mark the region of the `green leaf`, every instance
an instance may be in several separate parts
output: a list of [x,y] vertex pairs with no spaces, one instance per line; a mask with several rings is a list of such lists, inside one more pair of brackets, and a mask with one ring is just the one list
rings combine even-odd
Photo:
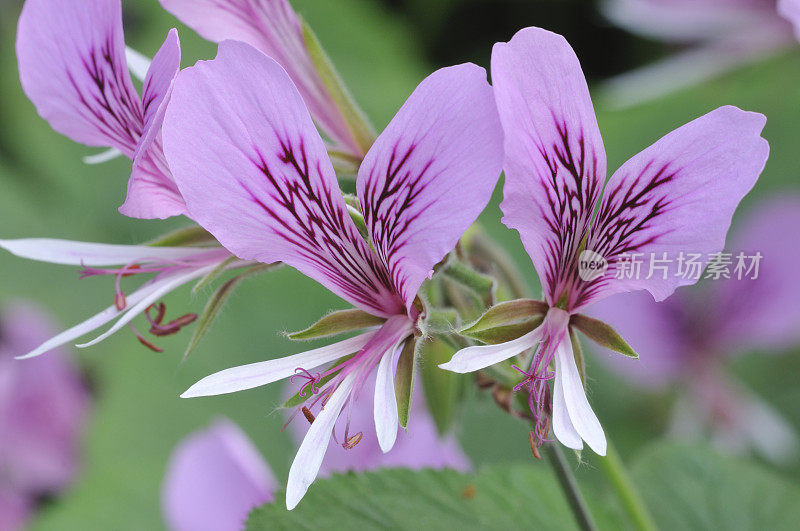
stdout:
[[407,427],[412,403],[416,372],[416,338],[406,340],[398,361],[395,376],[395,392],[398,409],[398,416],[400,425],[405,429]]
[[288,337],[293,340],[308,340],[328,337],[351,331],[365,328],[382,324],[386,319],[378,317],[358,309],[346,309],[332,312],[326,315],[309,327],[303,330],[287,334]]
[[150,241],[146,245],[160,247],[175,247],[213,244],[218,245],[217,241],[213,236],[200,226],[191,226],[184,228],[178,229]]
[[323,83],[328,90],[334,102],[342,114],[355,140],[365,154],[375,141],[376,135],[375,130],[370,124],[363,111],[358,107],[312,29],[305,21],[301,20],[304,40],[311,59]]
[[800,521],[800,488],[777,474],[757,465],[733,458],[722,456],[705,447],[661,443],[649,448],[635,460],[632,470],[633,476],[660,529],[703,530],[712,529],[737,530],[796,530]]
[[464,393],[465,385],[469,380],[462,375],[440,369],[438,365],[449,361],[455,353],[456,349],[436,337],[428,336],[417,341],[420,373],[424,394],[431,414],[441,436],[447,434],[451,428],[460,404],[460,399]]
[[[330,478],[317,480],[297,507],[291,511],[286,511],[284,493],[278,493],[274,501],[256,509],[249,515],[246,530],[343,529],[347,530],[384,529],[417,531],[431,529],[483,530],[520,529],[575,530],[576,522],[547,464],[530,462],[482,468],[477,474],[463,474],[450,469],[413,471],[399,468],[361,474],[336,474]],[[620,522],[599,504],[593,508],[598,523],[605,529],[619,529]]]
[[546,303],[530,299],[518,299],[497,304],[489,309],[474,323],[458,332],[463,335],[486,343],[495,344],[515,339],[539,326],[542,322],[547,309]]
[[638,354],[628,344],[611,326],[597,319],[591,318],[582,314],[575,314],[571,316],[570,324],[579,330],[590,339],[602,346],[614,351],[635,359],[639,358]]

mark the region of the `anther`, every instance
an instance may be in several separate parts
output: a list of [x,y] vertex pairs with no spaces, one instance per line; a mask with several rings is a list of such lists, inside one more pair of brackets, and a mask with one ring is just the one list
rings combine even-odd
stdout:
[[342,443],[343,448],[347,450],[353,449],[361,440],[363,436],[363,432],[359,432],[349,437]]
[[308,408],[304,406],[303,408],[302,406],[302,412],[307,420],[308,420],[309,424],[313,424],[314,420],[315,422],[315,417]]

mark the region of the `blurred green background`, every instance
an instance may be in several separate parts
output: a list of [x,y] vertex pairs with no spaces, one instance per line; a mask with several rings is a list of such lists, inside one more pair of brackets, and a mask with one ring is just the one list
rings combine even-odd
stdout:
[[[92,382],[94,401],[92,420],[86,437],[84,470],[74,488],[44,506],[34,525],[42,529],[157,529],[162,527],[159,498],[164,467],[174,443],[220,414],[232,418],[252,437],[282,483],[286,478],[294,449],[288,433],[280,432],[284,417],[273,411],[282,398],[279,384],[219,398],[180,400],[177,395],[201,377],[230,366],[281,356],[298,350],[278,332],[303,328],[328,310],[346,305],[310,280],[287,268],[249,280],[235,293],[213,330],[188,362],[179,363],[189,332],[158,342],[167,352],[158,355],[141,347],[132,334],[123,331],[97,346],[76,353]],[[492,41],[506,40],[523,26],[538,25],[564,34],[574,45],[593,87],[601,79],[666,53],[664,47],[629,35],[601,20],[592,2],[486,0],[293,0],[293,5],[312,25],[357,99],[380,130],[421,79],[435,67],[471,60],[487,67]],[[19,86],[14,51],[15,27],[21,1],[0,2],[0,238],[47,237],[114,243],[137,243],[184,224],[186,220],[142,221],[125,218],[116,212],[124,194],[130,163],[122,158],[100,166],[84,166],[80,157],[94,152],[55,133],[40,119]],[[730,104],[765,113],[772,155],[759,184],[745,202],[740,212],[762,197],[797,187],[800,128],[800,50],[790,50],[673,96],[629,110],[612,112],[595,103],[611,169],[680,124],[721,105]],[[112,303],[112,279],[79,280],[76,269],[24,261],[0,254],[0,304],[15,298],[30,298],[52,311],[66,328]],[[663,431],[669,413],[667,397],[636,397],[633,390],[590,359],[591,399],[607,431],[627,460]],[[464,448],[475,464],[519,461],[522,466],[547,466],[531,460],[526,426],[501,415],[488,397],[475,393],[461,412],[457,431]],[[763,357],[755,352],[735,362],[732,370],[800,429],[800,357],[797,352],[781,357]],[[170,27],[179,26],[183,50],[183,67],[215,54],[215,48],[163,11],[156,0],[124,1],[126,41],[139,51],[152,56]],[[528,274],[531,289],[538,293],[536,277],[515,233],[501,227],[497,195],[482,218],[491,234],[510,251]],[[166,298],[171,315],[201,311],[205,296],[190,297],[188,287]],[[589,482],[600,481],[589,457],[577,472]],[[796,479],[800,467],[777,470],[777,474]],[[775,227],[789,238],[796,227]]]

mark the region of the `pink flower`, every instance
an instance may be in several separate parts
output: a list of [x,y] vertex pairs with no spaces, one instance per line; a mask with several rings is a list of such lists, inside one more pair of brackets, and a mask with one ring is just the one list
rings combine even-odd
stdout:
[[330,141],[332,150],[340,151],[359,160],[365,155],[366,149],[354,131],[317,70],[308,49],[303,25],[287,0],[160,0],[163,7],[205,38],[218,43],[228,39],[246,42],[272,58],[283,67],[298,89],[312,117],[323,133]]
[[[248,513],[259,505],[272,502],[278,485],[268,465],[244,433],[228,419],[217,421],[207,429],[196,432],[179,443],[172,453],[162,489],[162,505],[166,522],[172,531],[223,531],[243,529]],[[357,453],[331,447],[331,455],[319,474],[325,477],[335,472],[366,471],[387,467],[406,467],[415,469],[452,467],[458,470],[468,470],[469,462],[454,439],[441,440],[436,433],[433,421],[419,401],[416,401],[407,434],[401,434],[395,449],[389,454],[382,454],[375,440],[364,440]],[[359,421],[368,422],[373,411],[361,401],[353,412]],[[300,430],[292,430],[302,439]]]
[[50,333],[52,324],[42,313],[24,304],[16,303],[8,306],[0,315],[0,434],[0,522],[12,529],[21,528],[34,507],[36,498],[44,494],[53,494],[65,488],[75,480],[80,464],[80,444],[89,406],[89,393],[83,382],[79,371],[65,351],[54,352],[52,356],[22,363],[13,359],[14,354],[34,346]]
[[[606,182],[606,156],[587,87],[575,53],[561,36],[534,27],[519,31],[510,42],[495,44],[492,59],[492,76],[505,139],[504,224],[517,230],[539,276],[549,310],[541,326],[508,343],[466,348],[441,367],[457,372],[471,372],[511,358],[539,344],[520,386],[530,389],[531,409],[538,420],[536,432],[540,442],[547,435],[549,418],[556,438],[567,447],[581,449],[585,440],[596,453],[605,455],[605,434],[587,399],[569,338],[571,317],[593,303],[617,293],[646,289],[660,302],[679,287],[696,281],[676,273],[677,255],[682,252],[700,253],[702,265],[722,249],[734,209],[756,181],[768,156],[768,144],[759,136],[766,120],[762,115],[724,106],[681,127],[624,163]],[[671,267],[661,276],[623,275],[627,257],[640,253],[644,272],[656,259],[671,258]],[[592,258],[608,268],[585,278],[579,263]],[[548,381],[554,379],[551,399]]]
[[164,218],[184,213],[185,207],[163,155],[160,130],[172,83],[180,67],[180,47],[176,29],[171,30],[146,72],[141,97],[135,90],[129,73],[123,34],[120,0],[26,0],[19,22],[16,45],[21,85],[39,113],[55,130],[77,142],[92,146],[113,148],[133,160],[126,201],[119,209],[125,215],[141,218]]
[[170,458],[162,489],[162,509],[168,527],[173,531],[224,531],[244,529],[246,518],[252,509],[262,504],[271,502],[278,485],[269,467],[247,436],[231,421],[223,418],[204,430],[198,431],[181,441],[175,448]]
[[[742,449],[752,447],[769,459],[782,462],[798,453],[797,433],[772,408],[726,374],[723,366],[730,357],[754,351],[766,354],[780,352],[800,342],[800,306],[795,301],[800,288],[797,265],[800,260],[800,247],[787,243],[786,236],[776,227],[791,227],[800,225],[800,197],[789,195],[763,202],[743,220],[728,247],[733,252],[728,278],[708,281],[691,290],[679,290],[667,301],[658,305],[644,293],[625,294],[600,303],[591,311],[595,316],[606,320],[624,335],[633,346],[645,353],[639,362],[631,363],[604,356],[599,357],[634,384],[651,391],[678,384],[687,388],[676,407],[672,430],[678,435],[698,436],[708,429],[713,439],[729,448]],[[749,269],[754,260],[744,261],[748,270],[737,272],[739,254],[749,258],[759,256],[756,269]]]
[[689,48],[665,59],[613,78],[607,83],[608,95],[613,103],[619,106],[634,105],[698,83],[748,62],[756,61],[777,50],[792,45],[795,41],[793,30],[797,35],[800,19],[800,5],[797,0],[777,0],[761,0],[607,0],[604,5],[605,15],[614,23],[635,33],[672,44],[685,45]]
[[[380,445],[385,453],[393,447],[399,424],[394,388],[394,367],[403,346],[417,331],[425,310],[416,298],[419,287],[486,205],[501,170],[502,132],[484,70],[469,64],[439,70],[422,82],[368,152],[358,172],[357,190],[369,243],[361,235],[342,196],[324,144],[295,86],[279,64],[245,43],[222,42],[217,58],[186,70],[178,76],[164,126],[165,152],[191,216],[240,259],[267,262],[281,261],[299,270],[363,311],[385,320],[383,325],[346,340],[297,355],[229,369],[203,379],[187,391],[183,397],[213,395],[248,389],[296,375],[308,378],[309,408],[324,406],[301,445],[290,472],[287,488],[287,507],[294,508],[316,476],[339,414],[351,408],[372,371],[378,371],[373,414]],[[351,447],[359,439],[346,428],[342,443]]]

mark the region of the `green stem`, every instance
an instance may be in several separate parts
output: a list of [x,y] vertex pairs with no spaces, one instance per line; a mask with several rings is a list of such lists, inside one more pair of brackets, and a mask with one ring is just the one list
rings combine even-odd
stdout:
[[593,531],[597,529],[592,516],[578,486],[577,482],[571,470],[568,462],[557,443],[547,443],[543,447],[545,453],[557,477],[577,521],[579,527],[585,531]]
[[606,476],[613,488],[636,529],[642,531],[656,531],[657,527],[649,511],[637,490],[613,444],[608,440],[606,456],[597,459],[598,466]]

